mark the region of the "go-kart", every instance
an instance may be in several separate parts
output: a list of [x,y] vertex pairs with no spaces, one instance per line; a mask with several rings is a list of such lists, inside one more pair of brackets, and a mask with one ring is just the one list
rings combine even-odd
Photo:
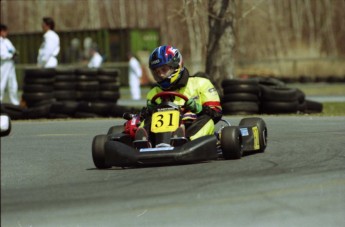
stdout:
[[[208,135],[192,140],[180,135],[174,134],[179,127],[185,127],[186,122],[182,119],[186,111],[185,104],[189,98],[179,93],[173,92],[162,92],[155,95],[151,100],[155,107],[147,118],[143,119],[142,114],[134,114],[126,113],[123,118],[127,120],[124,124],[110,127],[107,134],[98,135],[93,138],[92,147],[92,155],[95,166],[100,169],[107,169],[113,166],[122,167],[128,167],[145,165],[168,164],[177,164],[199,162],[218,159],[240,159],[244,152],[264,152],[267,145],[267,130],[265,122],[260,118],[245,118],[240,121],[239,126],[232,126],[228,121],[221,119],[215,126],[215,130],[213,135]],[[136,138],[136,133],[141,123],[144,119],[150,121],[150,127],[146,137],[142,138]],[[176,105],[173,100],[184,100],[183,105]],[[157,105],[157,99],[162,101]]]

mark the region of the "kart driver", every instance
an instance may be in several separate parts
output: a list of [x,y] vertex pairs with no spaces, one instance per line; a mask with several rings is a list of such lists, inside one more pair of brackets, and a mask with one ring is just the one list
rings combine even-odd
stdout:
[[[191,140],[207,135],[213,135],[215,123],[216,123],[222,118],[222,110],[218,93],[214,86],[209,79],[206,78],[190,76],[186,66],[184,68],[182,56],[177,48],[167,45],[156,47],[149,57],[149,67],[153,76],[157,83],[147,94],[147,109],[150,114],[155,107],[151,100],[155,95],[163,91],[173,91],[182,94],[188,98],[187,102],[176,96],[173,101],[176,104],[182,106],[185,102],[185,113],[182,119],[185,123],[189,122],[182,130],[185,137]],[[146,117],[143,125],[147,126],[148,120]],[[137,133],[142,133],[142,128],[138,128]],[[155,101],[159,103],[160,99]],[[181,127],[176,131],[180,130],[181,134]]]

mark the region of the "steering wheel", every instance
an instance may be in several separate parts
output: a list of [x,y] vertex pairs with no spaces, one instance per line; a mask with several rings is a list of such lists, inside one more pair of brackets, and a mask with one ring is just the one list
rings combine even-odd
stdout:
[[152,103],[156,105],[157,105],[156,101],[158,98],[162,98],[160,99],[165,100],[171,97],[171,96],[176,97],[176,96],[181,98],[182,99],[186,102],[188,101],[188,98],[184,95],[177,92],[171,91],[165,91],[161,92],[155,95],[151,100]]

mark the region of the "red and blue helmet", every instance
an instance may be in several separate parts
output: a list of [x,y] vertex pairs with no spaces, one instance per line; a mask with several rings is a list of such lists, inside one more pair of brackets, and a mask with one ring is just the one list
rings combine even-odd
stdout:
[[[149,67],[155,79],[160,87],[165,90],[173,89],[175,84],[178,82],[182,75],[183,71],[183,63],[182,56],[179,51],[179,50],[171,46],[167,45],[163,45],[156,48],[151,54],[149,58]],[[164,77],[163,79],[158,79],[159,77],[155,72],[156,69],[163,66],[169,66],[170,69]]]

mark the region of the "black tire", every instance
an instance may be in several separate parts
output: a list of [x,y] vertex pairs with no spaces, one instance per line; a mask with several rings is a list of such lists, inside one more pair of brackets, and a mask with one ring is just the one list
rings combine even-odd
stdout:
[[64,82],[66,81],[58,81],[60,82],[55,82],[54,85],[54,89],[57,90],[71,90],[75,91],[76,89],[76,83],[72,81]]
[[79,103],[75,101],[61,101],[59,102],[54,102],[52,105],[51,109],[51,113],[55,114],[59,114],[68,115],[70,116],[75,114],[79,105]]
[[107,135],[122,133],[124,130],[124,126],[122,125],[118,125],[110,127],[107,133]]
[[120,97],[120,92],[106,91],[102,91],[100,92],[100,96],[99,98],[104,101],[109,101],[114,103],[118,102],[117,101]]
[[242,145],[242,138],[239,127],[233,126],[227,126],[229,127],[224,127],[221,132],[221,137],[220,139],[223,158],[227,160],[232,159],[239,159],[241,158],[243,154]]
[[55,77],[55,81],[58,82],[75,82],[76,80],[76,75],[56,75]]
[[305,110],[306,113],[321,113],[323,110],[323,104],[319,102],[309,100],[305,100],[306,107]]
[[295,113],[298,111],[299,107],[299,103],[296,99],[296,101],[289,102],[279,101],[265,101],[261,103],[261,111],[262,113],[273,114]]
[[38,68],[34,68],[32,69],[25,69],[24,74],[26,79],[27,78],[50,78],[54,77],[56,72],[55,69],[51,68],[44,68],[40,69]]
[[21,106],[14,105],[9,103],[2,103],[0,109],[0,113],[3,113],[8,115],[12,120],[25,119],[25,113],[24,115],[25,109],[25,108]]
[[227,102],[222,104],[223,112],[226,114],[234,112],[241,112],[258,113],[259,111],[259,104],[256,102],[243,102],[240,101],[236,102]]
[[66,75],[70,76],[75,74],[75,69],[73,68],[59,68],[59,67],[55,69],[55,74],[58,75]]
[[98,91],[99,89],[99,82],[97,81],[81,81],[77,83],[77,90],[80,91]]
[[74,115],[75,118],[98,118],[103,117],[97,114],[92,113],[80,112],[77,111]]
[[97,77],[100,82],[103,83],[110,83],[114,82],[112,83],[116,82],[115,83],[119,82],[119,80],[118,76],[108,75],[98,75]]
[[275,87],[260,85],[261,93],[261,99],[265,101],[278,101],[289,102],[298,100],[299,96],[297,89],[293,88],[283,87]]
[[245,118],[240,121],[239,125],[240,127],[243,126],[251,127],[256,126],[258,129],[259,135],[259,139],[260,149],[257,151],[261,152],[264,152],[267,146],[267,137],[268,135],[267,128],[266,124],[263,119],[254,117],[250,118]]
[[107,135],[98,135],[94,137],[92,143],[92,156],[94,164],[98,169],[106,169],[111,168],[111,165],[106,164],[105,150],[104,147],[105,143],[107,140]]
[[117,69],[102,68],[98,70],[98,74],[101,75],[108,75],[116,77],[119,76],[120,72],[118,69]]
[[232,93],[228,94],[225,94],[222,100],[224,102],[240,101],[244,101],[257,102],[259,101],[258,95],[249,93]]
[[105,102],[101,102],[97,101],[95,102],[80,102],[79,104],[78,111],[88,113],[92,113],[97,114],[103,116],[111,116],[113,108],[114,108],[116,104],[115,103]]
[[77,91],[77,100],[84,101],[94,101],[98,100],[98,99],[100,95],[101,94],[97,91]]
[[46,85],[42,84],[24,84],[23,87],[23,92],[25,93],[29,93],[44,92],[48,92],[48,93],[52,91],[53,90],[53,86]]
[[101,83],[100,86],[100,90],[102,91],[106,91],[119,92],[120,90],[120,88],[119,83]]
[[76,100],[76,92],[72,90],[56,90],[58,91],[54,91],[54,98],[59,101],[65,100],[67,101],[71,101]]
[[[76,69],[75,72],[78,75],[83,75],[92,76],[93,78],[97,78],[96,77],[98,73],[98,69],[92,68],[78,68],[80,69]],[[79,76],[78,77],[79,79]]]
[[307,109],[307,105],[305,100],[304,102],[298,104],[298,112],[303,113],[305,113]]
[[43,99],[43,100],[32,102],[27,102],[24,100],[25,103],[28,109],[29,108],[40,107],[40,106],[52,104],[53,103],[57,101],[54,99]]
[[92,75],[77,75],[76,77],[76,81],[79,82],[95,81],[97,81],[98,83],[97,77]]
[[260,89],[258,85],[256,84],[237,84],[232,85],[229,85],[223,88],[223,92],[224,94],[239,93],[245,93],[258,94],[260,93]]
[[297,91],[297,99],[300,104],[305,102],[305,94],[302,90],[298,89],[296,89]]
[[49,116],[52,104],[45,104],[40,106],[29,108],[25,111],[25,114],[28,119],[36,119],[45,118],[49,118]]
[[50,100],[54,98],[53,93],[49,92],[37,92],[33,93],[23,93],[22,96],[23,100],[24,100],[29,103],[37,102],[45,100]]
[[52,85],[54,82],[55,81],[54,78],[31,78],[25,77],[24,79],[24,83],[27,84],[37,84]]

